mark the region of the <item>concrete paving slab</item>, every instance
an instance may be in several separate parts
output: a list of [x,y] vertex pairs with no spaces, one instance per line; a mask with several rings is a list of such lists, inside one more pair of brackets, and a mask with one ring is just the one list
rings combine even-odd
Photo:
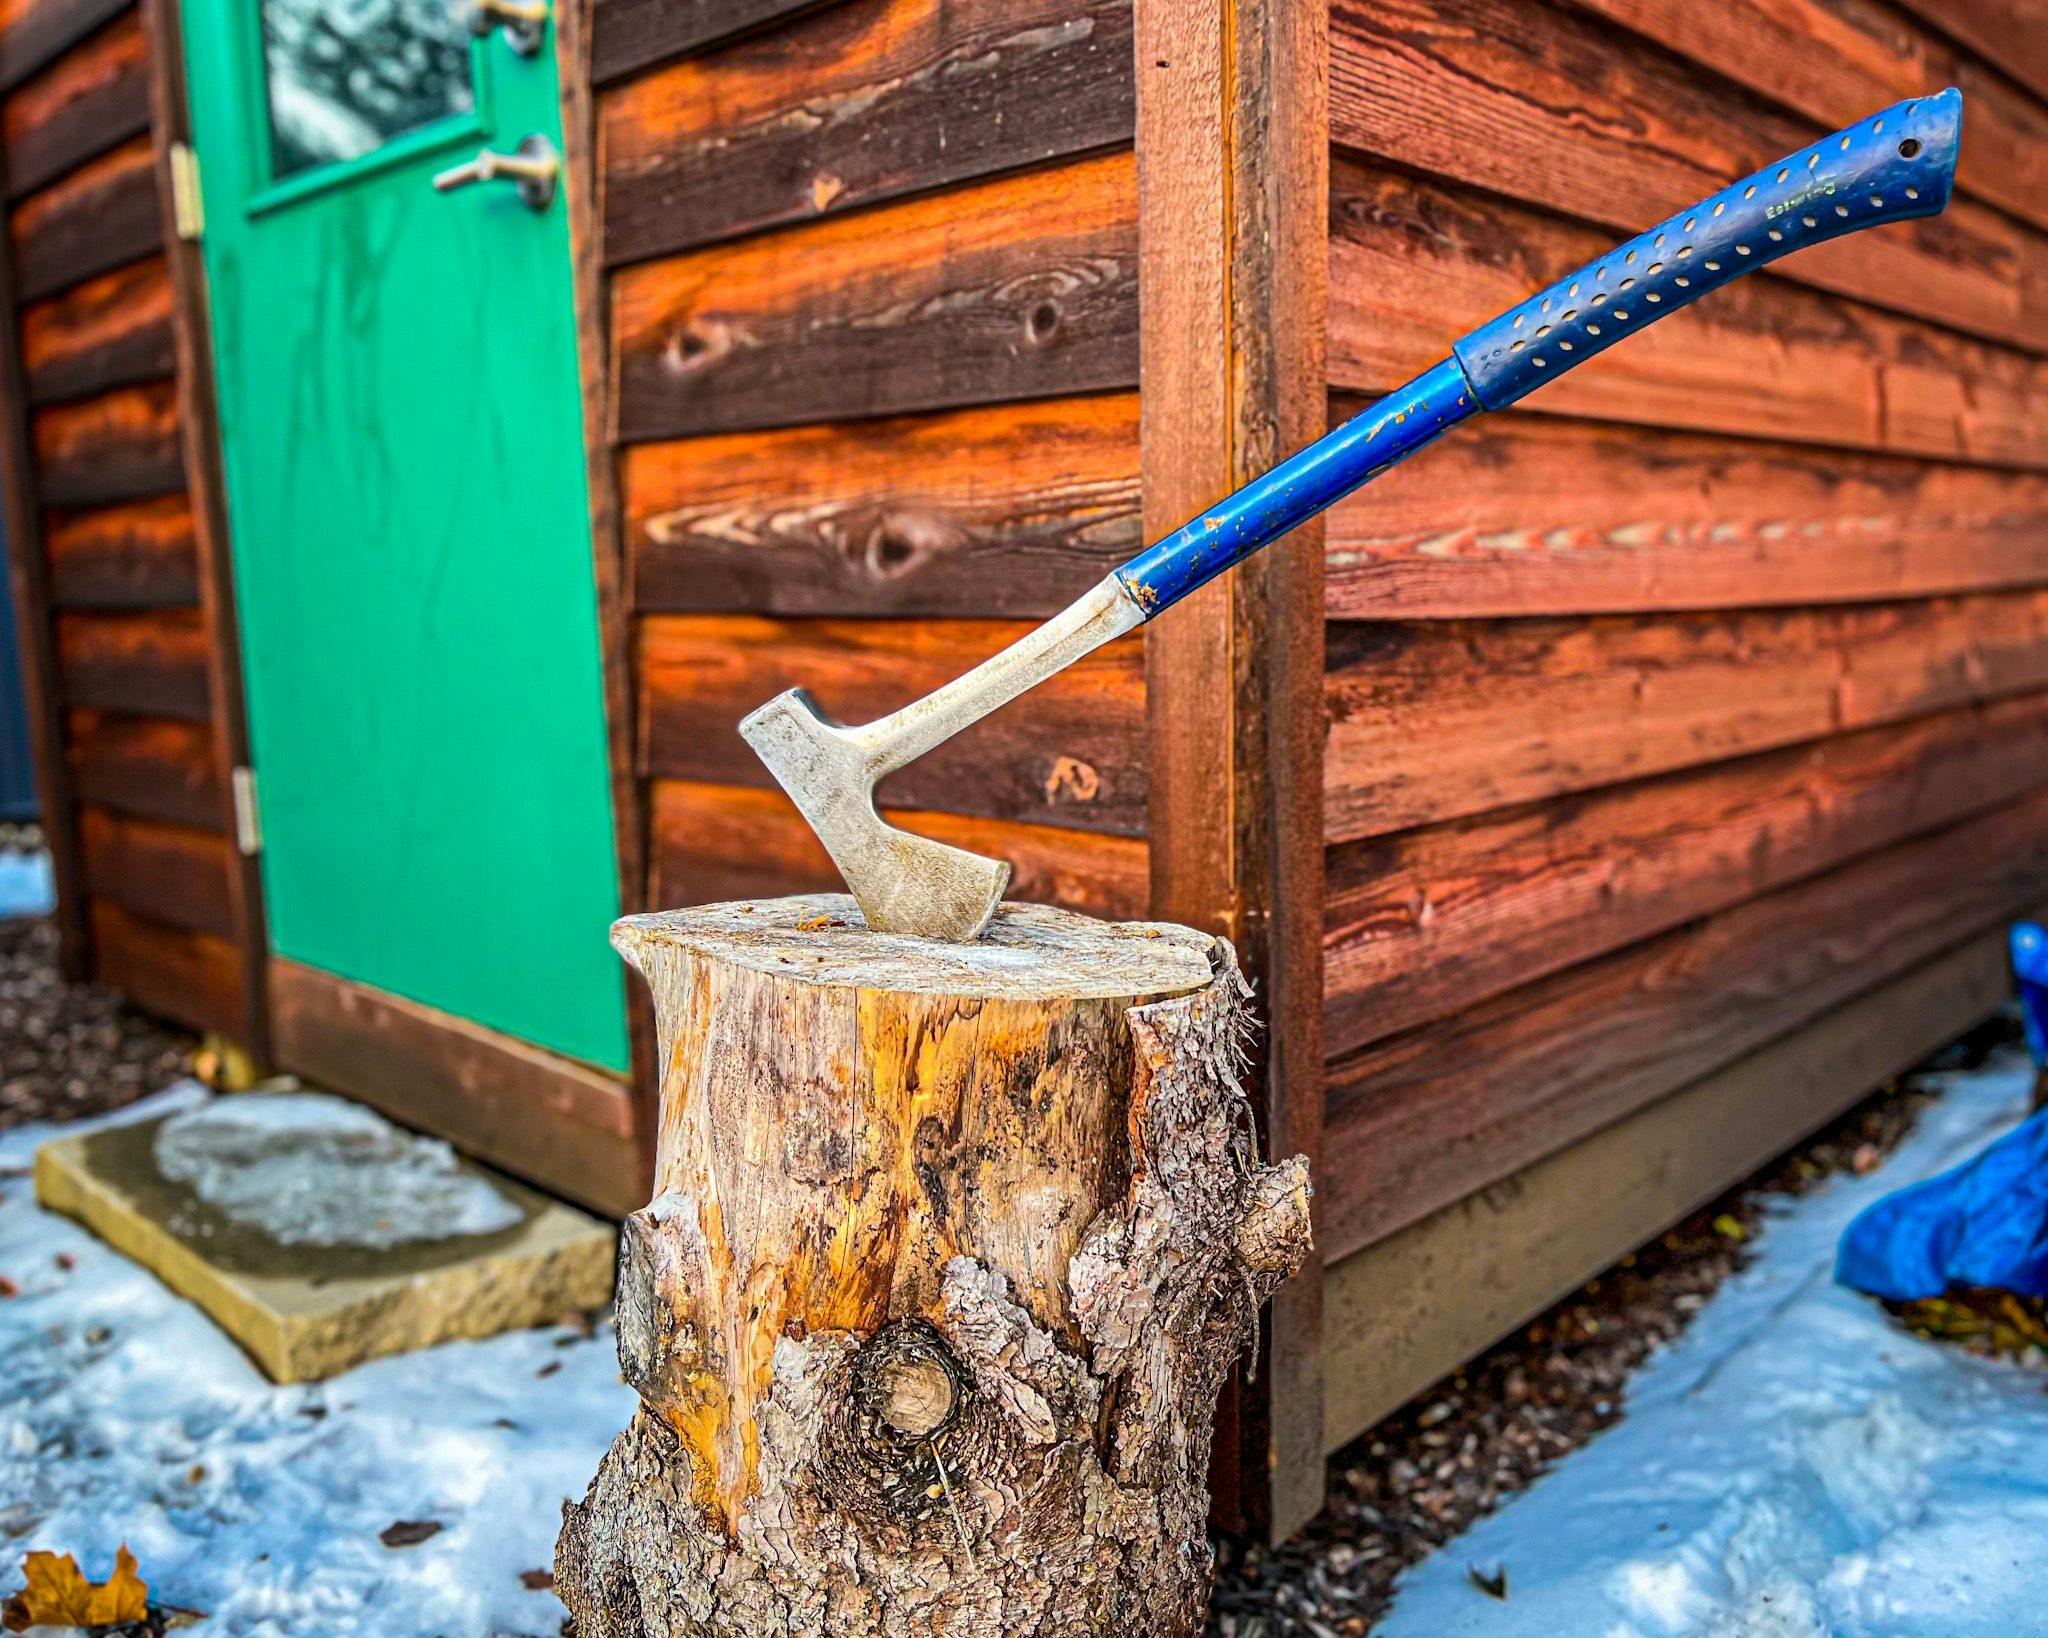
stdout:
[[[611,1225],[458,1156],[448,1160],[471,1201],[455,1228],[429,1220],[393,1238],[388,1212],[392,1176],[333,1154],[336,1139],[359,1146],[365,1139],[354,1119],[335,1120],[334,1109],[370,1115],[335,1099],[323,1119],[306,1123],[306,1174],[316,1179],[310,1229],[294,1229],[275,1211],[252,1211],[220,1168],[243,1158],[277,1176],[291,1121],[268,1121],[261,1144],[225,1147],[221,1164],[196,1171],[189,1163],[191,1112],[53,1140],[37,1150],[34,1169],[38,1201],[77,1220],[207,1312],[275,1382],[316,1381],[377,1357],[546,1323],[608,1303],[617,1241]],[[202,1111],[258,1113],[253,1092],[210,1101]],[[167,1120],[187,1122],[186,1143],[162,1141]],[[334,1193],[360,1192],[356,1209],[336,1209]],[[497,1209],[475,1210],[477,1191],[487,1190]],[[422,1156],[402,1156],[407,1176],[417,1175]],[[366,1224],[362,1234],[335,1231],[336,1222]],[[486,1232],[461,1232],[462,1223],[494,1224]],[[400,1150],[410,1135],[391,1129]],[[173,1156],[169,1176],[158,1155]]]

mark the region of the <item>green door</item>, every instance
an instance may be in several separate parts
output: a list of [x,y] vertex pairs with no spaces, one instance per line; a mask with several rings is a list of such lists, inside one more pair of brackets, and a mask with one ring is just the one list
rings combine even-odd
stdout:
[[186,0],[183,13],[232,541],[271,944],[277,954],[589,1061],[625,1065],[623,982],[605,935],[618,906],[565,202],[558,194],[539,210],[503,177],[437,192],[435,175],[489,149],[561,140],[551,37],[524,54],[503,29],[474,40],[447,0]]

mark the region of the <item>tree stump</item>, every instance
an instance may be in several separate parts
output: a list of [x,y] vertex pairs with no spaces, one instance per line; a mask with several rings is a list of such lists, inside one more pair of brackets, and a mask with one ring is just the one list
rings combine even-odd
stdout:
[[555,1577],[580,1638],[781,1638],[785,1635],[1173,1638],[1200,1630],[1211,1574],[1205,1535],[1211,1417],[1226,1368],[1256,1333],[1257,1308],[1309,1250],[1306,1163],[1261,1166],[1237,1070],[1249,1027],[1246,988],[1228,944],[1173,925],[1113,925],[1042,907],[1006,905],[981,941],[959,946],[869,932],[850,897],[830,894],[626,918],[613,940],[652,985],[663,1070],[654,1201],[626,1221],[616,1323],[622,1368],[643,1401],[579,1505],[565,1506]]

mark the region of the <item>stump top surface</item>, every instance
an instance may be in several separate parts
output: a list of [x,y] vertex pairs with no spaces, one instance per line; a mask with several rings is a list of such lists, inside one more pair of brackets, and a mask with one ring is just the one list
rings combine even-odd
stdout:
[[820,985],[991,999],[1052,997],[1099,998],[1185,994],[1211,982],[1211,937],[1171,923],[1113,923],[1046,906],[1005,902],[981,939],[964,944],[871,931],[850,894],[814,894],[726,903],[625,917],[614,925],[613,943],[632,960],[650,945],[688,948],[730,964]]

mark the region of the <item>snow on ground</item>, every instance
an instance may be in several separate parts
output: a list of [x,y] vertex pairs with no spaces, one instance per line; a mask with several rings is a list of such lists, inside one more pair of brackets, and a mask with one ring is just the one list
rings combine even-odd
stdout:
[[[2024,1113],[2031,1071],[2013,1062],[1943,1079],[1947,1093],[1888,1164],[1867,1178],[1843,1178],[1777,1210],[1756,1258],[1637,1379],[1620,1424],[1407,1577],[1383,1631],[1392,1638],[1678,1638],[1971,1638],[2048,1632],[2048,1376],[1920,1342],[1830,1279],[1834,1244],[1852,1214],[1884,1191],[1965,1158]],[[552,1596],[519,1580],[550,1562],[562,1499],[580,1494],[634,1400],[617,1378],[609,1333],[531,1332],[373,1363],[320,1386],[272,1387],[200,1313],[68,1221],[37,1210],[26,1171],[44,1127],[0,1134],[0,1271],[21,1289],[0,1303],[0,1556],[0,1591],[28,1549],[70,1551],[101,1576],[125,1539],[159,1600],[208,1611],[217,1638],[553,1638],[562,1615]],[[441,1521],[444,1531],[413,1547],[386,1548],[377,1534],[399,1519]],[[191,1086],[162,1094],[113,1118],[135,1119],[197,1104]],[[1474,1588],[1468,1567],[1508,1572],[1505,1603]]]
[[[1707,1303],[1686,1335],[1654,1357],[1631,1384],[1624,1419],[1508,1505],[1406,1575],[1381,1631],[1389,1638],[1679,1638],[2006,1638],[2048,1630],[2048,1372],[1983,1360],[1902,1331],[1876,1304],[1832,1283],[1834,1245],[1854,1213],[1887,1191],[1965,1159],[2025,1114],[2033,1072],[2016,1058],[1981,1071],[1933,1078],[1947,1093],[1885,1166],[1867,1177],[1846,1176],[1778,1209],[1759,1239],[1757,1260]],[[1508,1575],[1505,1602],[1473,1585],[1472,1569]]]
[[0,920],[47,915],[54,909],[54,889],[49,856],[45,851],[27,854],[0,851]]
[[[0,1304],[0,1594],[19,1585],[20,1556],[33,1548],[75,1553],[90,1575],[105,1576],[122,1541],[136,1553],[155,1600],[211,1613],[201,1631],[222,1638],[555,1638],[563,1613],[550,1591],[525,1588],[520,1575],[549,1566],[563,1499],[580,1496],[635,1400],[619,1380],[609,1328],[588,1339],[558,1327],[374,1362],[323,1384],[275,1387],[197,1310],[75,1225],[35,1207],[27,1168],[48,1127],[0,1133],[0,1270],[20,1291]],[[111,1118],[130,1121],[197,1104],[205,1094],[191,1086],[169,1090]],[[378,1533],[399,1520],[440,1521],[445,1530],[412,1547],[386,1548]]]
[[158,1171],[237,1223],[254,1226],[279,1245],[385,1247],[498,1232],[522,1221],[522,1209],[483,1174],[462,1164],[450,1144],[399,1129],[375,1111],[327,1092],[259,1092],[211,1101],[168,1118],[154,1138],[153,1157]]

